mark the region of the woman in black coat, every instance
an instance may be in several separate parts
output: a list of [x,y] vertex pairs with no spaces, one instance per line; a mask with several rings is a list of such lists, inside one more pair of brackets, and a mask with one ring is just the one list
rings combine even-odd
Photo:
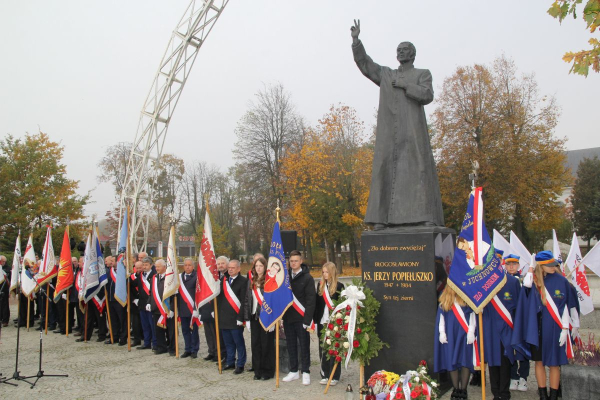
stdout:
[[[317,332],[320,338],[323,327],[327,325],[330,313],[333,309],[333,301],[337,300],[342,290],[344,290],[344,285],[340,282],[338,282],[337,269],[335,264],[331,262],[326,262],[322,268],[322,276],[316,294],[316,303],[314,315],[314,321],[317,322]],[[320,384],[326,385],[336,360],[332,359],[328,360],[322,349],[322,343],[319,344],[319,354],[321,362],[321,367],[320,371],[321,377]],[[331,385],[336,385],[340,378],[341,372],[341,367],[337,367],[332,380]]]

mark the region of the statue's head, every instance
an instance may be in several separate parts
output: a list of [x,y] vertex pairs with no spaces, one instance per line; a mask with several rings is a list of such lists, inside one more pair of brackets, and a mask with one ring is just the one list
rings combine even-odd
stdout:
[[403,64],[410,61],[414,62],[416,55],[416,49],[414,45],[410,42],[401,42],[397,48],[397,58],[400,63]]

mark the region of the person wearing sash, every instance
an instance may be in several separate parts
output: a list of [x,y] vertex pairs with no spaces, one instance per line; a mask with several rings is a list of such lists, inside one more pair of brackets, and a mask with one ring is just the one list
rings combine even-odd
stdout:
[[[501,289],[484,308],[482,317],[483,325],[485,359],[489,368],[490,389],[495,399],[507,400],[511,398],[510,388],[510,377],[512,365],[515,361],[515,352],[511,344],[515,314],[521,290],[519,279],[507,273],[505,285]],[[504,258],[505,263],[519,263],[517,257],[511,254]]]
[[151,312],[145,309],[151,295],[150,288],[150,283],[157,272],[153,266],[153,261],[151,257],[146,256],[142,261],[142,271],[139,275],[138,279],[136,279],[138,287],[138,306],[141,323],[143,338],[143,344],[137,347],[138,350],[155,349],[156,345],[156,341],[155,326]]
[[156,273],[152,278],[150,291],[149,302],[146,306],[146,311],[151,311],[155,328],[156,339],[155,356],[169,352],[171,356],[176,356],[175,347],[175,327],[173,307],[174,295],[163,301],[166,267],[166,262],[160,259],[155,262]]
[[[530,370],[529,360],[524,357],[520,352],[516,352],[515,357],[515,361],[511,367],[511,379],[509,387],[509,390],[528,391],[528,386],[527,381]],[[522,285],[519,272],[519,266],[520,256],[512,254],[510,254],[504,258],[504,263],[507,274],[515,278],[519,281],[519,286]],[[527,289],[523,289],[520,294],[520,296],[524,296]]]
[[195,293],[197,281],[197,273],[194,268],[194,261],[190,258],[184,259],[184,272],[180,274],[180,284],[179,291],[177,295],[178,303],[178,314],[180,318],[182,335],[184,339],[185,346],[185,350],[180,358],[197,358],[197,354],[199,350],[199,337],[198,328],[200,319],[199,314],[195,307]]
[[131,308],[130,312],[131,326],[131,347],[140,346],[143,337],[139,307],[139,294],[138,281],[143,268],[141,261],[135,261],[133,273],[130,275],[128,280],[129,290],[131,297],[131,302],[130,304]]
[[434,373],[449,372],[453,388],[451,400],[467,399],[467,390],[470,374],[478,364],[479,355],[475,338],[476,324],[476,318],[470,307],[457,295],[448,283],[439,298],[439,305],[437,313],[434,341]]
[[242,301],[246,295],[248,284],[248,279],[240,274],[240,261],[230,259],[227,270],[228,275],[224,275],[221,281],[221,291],[218,297],[219,328],[222,334],[227,353],[224,370],[234,369],[234,374],[240,374],[244,371],[244,367],[246,362],[246,352],[245,343],[243,335],[244,323],[244,304]]
[[[117,265],[115,257],[110,256],[105,259],[105,263],[107,270],[107,286],[108,302],[107,306],[110,307],[110,317],[114,343],[120,346],[127,345],[127,311],[125,307],[121,305],[115,296],[116,284],[116,272]],[[110,336],[105,342],[105,344],[111,344]]]
[[[326,262],[322,268],[322,276],[318,286],[316,297],[314,320],[317,321],[317,337],[320,337],[320,334],[329,321],[330,313],[333,309],[333,301],[338,299],[342,290],[344,290],[344,285],[338,281],[337,270],[336,265],[332,262]],[[325,385],[327,384],[332,369],[335,362],[333,358],[328,360],[322,349],[322,343],[319,346],[319,355],[321,362],[320,372],[321,376],[320,384]],[[336,370],[330,385],[336,385],[339,381],[342,369],[340,364]]]
[[[522,318],[525,322],[520,330],[515,329],[515,336],[512,344],[524,341],[531,346],[531,358],[535,363],[535,372],[540,400],[557,399],[560,380],[560,366],[568,363],[568,359],[573,357],[572,344],[569,329],[570,322],[575,328],[579,328],[579,318],[576,310],[578,301],[565,277],[557,271],[558,262],[555,260],[551,251],[543,251],[536,254],[533,275],[533,281],[535,285],[530,292],[527,302],[519,302],[516,319]],[[550,393],[548,394],[546,383],[546,371],[545,367],[549,367],[549,377]]]
[[3,327],[7,327],[10,320],[10,310],[9,305],[11,274],[12,270],[11,266],[6,264],[7,259],[4,255],[0,255],[0,267],[3,271],[5,280],[3,284],[0,284],[0,322]]
[[252,365],[254,372],[254,380],[267,380],[274,377],[275,369],[275,332],[273,327],[269,332],[265,331],[259,320],[264,291],[265,273],[267,262],[264,257],[255,255],[253,259],[253,266],[249,275],[251,278],[248,283],[247,293],[245,299],[245,320],[250,321],[251,344],[252,356]]
[[[214,316],[214,301],[210,301],[201,307],[199,311],[201,320],[203,322],[206,341],[207,343],[208,354],[203,360],[209,361],[218,362],[217,347],[217,341],[216,336],[218,333],[221,346],[221,359],[226,360],[227,356],[223,338],[222,332],[217,332]],[[227,269],[229,262],[229,258],[225,256],[219,256],[216,260],[220,281],[224,276],[228,276]]]
[[314,280],[310,274],[308,266],[302,263],[302,257],[300,251],[292,250],[289,257],[290,268],[289,272],[290,276],[291,286],[294,298],[294,304],[285,311],[283,318],[283,322],[290,363],[290,371],[288,375],[282,379],[286,383],[300,378],[299,369],[299,357],[301,361],[302,378],[302,382],[305,386],[310,384],[310,334],[314,329],[313,315],[315,310],[316,292]]
[[84,323],[87,323],[87,328],[83,331],[88,334],[85,339],[83,335],[75,341],[78,342],[90,341],[94,331],[94,326],[97,326],[98,330],[98,335],[97,342],[103,342],[106,340],[108,332],[107,328],[106,311],[107,306],[105,296],[104,289],[101,289],[93,298],[88,301],[86,313],[88,313],[87,322],[84,318]]

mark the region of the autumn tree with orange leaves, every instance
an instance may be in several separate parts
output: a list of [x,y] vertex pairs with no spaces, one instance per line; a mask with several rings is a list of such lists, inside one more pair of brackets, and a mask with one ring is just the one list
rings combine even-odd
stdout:
[[469,174],[472,169],[471,161],[476,160],[480,166],[477,186],[483,186],[487,227],[506,232],[511,229],[526,242],[530,242],[531,235],[557,226],[564,213],[563,207],[557,201],[562,189],[570,183],[570,176],[564,167],[565,155],[565,139],[554,137],[554,131],[559,115],[559,110],[554,98],[540,94],[533,74],[520,74],[512,60],[501,56],[490,65],[476,65],[459,67],[452,76],[445,79],[433,116],[433,146],[435,151],[446,222],[448,226],[459,228],[462,222],[471,185]]
[[282,160],[282,171],[287,191],[287,209],[285,215],[290,215],[292,227],[316,240],[323,240],[327,243],[329,255],[334,256],[334,245],[339,253],[342,244],[350,243],[354,264],[358,267],[358,259],[356,255],[357,237],[364,226],[363,222],[368,200],[373,152],[372,147],[368,144],[363,122],[357,118],[355,110],[348,106],[338,105],[331,108],[314,129],[307,129],[301,141],[291,147]]

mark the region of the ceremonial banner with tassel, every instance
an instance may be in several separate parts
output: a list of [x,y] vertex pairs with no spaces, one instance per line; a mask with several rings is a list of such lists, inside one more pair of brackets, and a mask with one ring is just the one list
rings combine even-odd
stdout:
[[117,267],[115,289],[114,297],[123,307],[127,306],[127,294],[128,290],[127,279],[127,272],[125,264],[125,258],[127,253],[128,239],[128,210],[124,208],[124,213],[121,225],[121,229],[119,239],[119,243],[117,261]]
[[64,234],[60,257],[59,264],[59,269],[57,275],[57,281],[53,299],[55,303],[59,301],[62,294],[68,290],[74,283],[73,269],[72,264],[71,250],[69,236],[69,227],[67,224]]
[[38,285],[42,286],[50,282],[57,274],[56,263],[51,234],[52,228],[48,225],[46,237],[42,253],[41,265],[39,270],[35,277]]
[[22,261],[21,258],[20,231],[16,240],[15,248],[12,263],[11,278],[9,292],[11,292],[16,289],[19,283],[19,269]]

